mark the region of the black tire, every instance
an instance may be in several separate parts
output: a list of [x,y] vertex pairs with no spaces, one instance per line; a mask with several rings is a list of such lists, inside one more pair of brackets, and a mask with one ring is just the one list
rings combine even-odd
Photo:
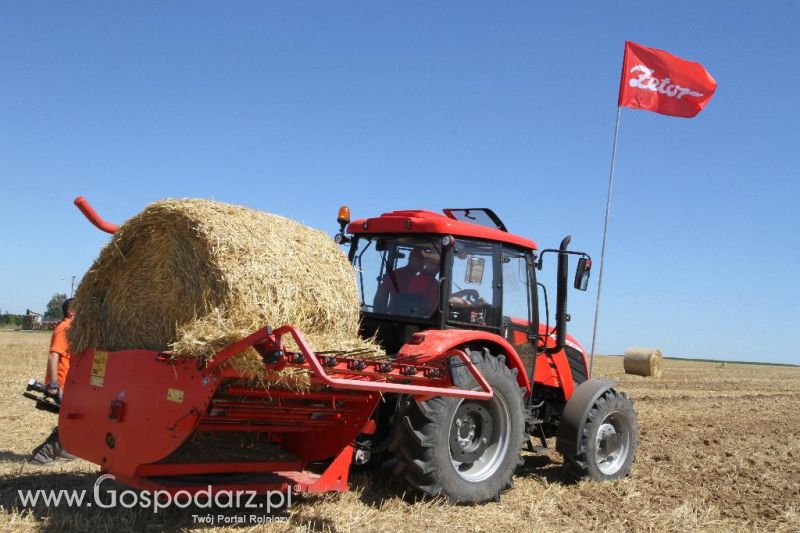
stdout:
[[629,475],[638,445],[639,428],[636,414],[633,408],[633,403],[626,395],[611,388],[604,392],[595,402],[589,411],[581,432],[579,447],[576,456],[564,457],[564,464],[575,478],[602,481],[619,479]]
[[[524,440],[523,390],[517,385],[516,371],[506,367],[504,356],[494,356],[486,350],[467,352],[494,391],[494,399],[482,402],[445,397],[436,397],[421,403],[407,397],[397,416],[395,432],[390,448],[397,458],[396,475],[402,475],[412,488],[429,496],[443,496],[451,503],[480,503],[499,499],[501,491],[511,486],[514,472],[522,463],[521,450]],[[455,381],[460,387],[476,388],[475,380],[462,367],[457,369]]]

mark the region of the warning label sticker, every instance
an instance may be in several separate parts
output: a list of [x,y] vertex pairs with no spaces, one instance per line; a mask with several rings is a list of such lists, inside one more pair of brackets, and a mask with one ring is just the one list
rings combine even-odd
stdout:
[[184,398],[184,391],[172,388],[169,388],[167,392],[167,400],[178,403],[182,403]]
[[107,352],[101,351],[95,351],[91,371],[90,384],[102,388],[107,365],[108,356]]

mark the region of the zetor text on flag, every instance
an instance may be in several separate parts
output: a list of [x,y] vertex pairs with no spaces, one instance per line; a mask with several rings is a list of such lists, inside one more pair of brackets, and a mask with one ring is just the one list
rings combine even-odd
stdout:
[[650,48],[628,41],[625,45],[625,51],[619,97],[619,106],[647,110],[662,114],[683,117],[694,117],[707,105],[717,87],[717,83],[701,64],[684,60],[658,49]]

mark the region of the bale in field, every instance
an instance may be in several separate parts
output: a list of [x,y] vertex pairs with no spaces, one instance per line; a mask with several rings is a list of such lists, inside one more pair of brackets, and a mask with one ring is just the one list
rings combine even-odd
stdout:
[[[68,334],[74,354],[89,348],[116,350],[139,348],[173,352],[176,357],[209,358],[222,347],[262,326],[292,324],[299,327],[315,350],[379,350],[376,344],[358,337],[360,301],[351,264],[341,250],[326,234],[280,216],[213,201],[192,199],[157,201],[122,225],[85,275],[76,294],[76,317]],[[260,371],[262,367],[257,357],[238,357],[235,366],[243,370]]]
[[652,348],[629,348],[625,353],[623,361],[625,373],[632,374],[648,377],[661,377],[663,370],[663,358],[660,350]]

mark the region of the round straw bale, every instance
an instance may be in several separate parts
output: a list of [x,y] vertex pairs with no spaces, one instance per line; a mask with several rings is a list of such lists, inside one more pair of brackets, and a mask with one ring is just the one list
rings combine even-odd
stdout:
[[632,374],[648,377],[661,377],[663,370],[663,359],[661,350],[653,348],[629,348],[625,353],[623,361],[625,373]]
[[[213,357],[215,352],[261,326],[297,325],[315,350],[363,349],[375,354],[376,343],[358,338],[360,301],[351,263],[327,234],[286,218],[238,206],[198,199],[157,201],[120,226],[82,280],[75,297],[76,316],[68,335],[74,354],[89,348],[116,350],[140,348],[172,352],[178,357]],[[255,372],[264,368],[259,358],[239,359],[239,368]]]

